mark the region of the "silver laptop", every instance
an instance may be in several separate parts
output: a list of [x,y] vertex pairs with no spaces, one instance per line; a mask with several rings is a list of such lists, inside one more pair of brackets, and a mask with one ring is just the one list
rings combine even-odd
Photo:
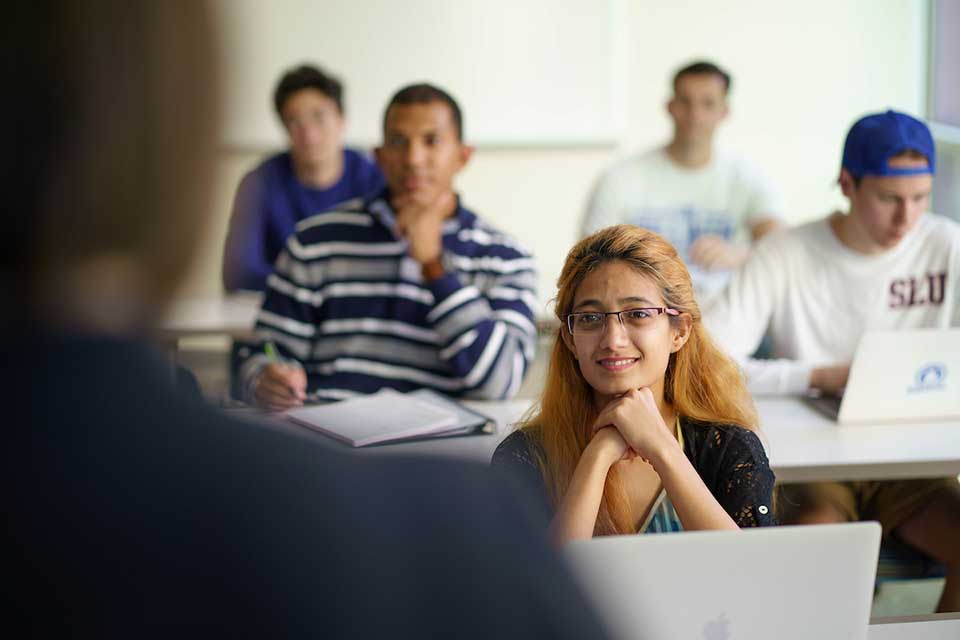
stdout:
[[865,640],[867,635],[881,532],[875,521],[849,524],[771,527],[739,531],[678,533],[604,537],[569,544],[565,554],[614,639],[676,640],[837,639]]
[[960,329],[910,329],[866,332],[858,343],[847,384],[842,398],[827,396],[807,399],[812,406],[842,424],[867,424],[960,418]]

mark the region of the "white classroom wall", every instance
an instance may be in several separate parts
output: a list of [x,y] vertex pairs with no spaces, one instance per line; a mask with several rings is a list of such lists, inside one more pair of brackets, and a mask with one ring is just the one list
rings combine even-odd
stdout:
[[[855,118],[866,112],[891,107],[922,115],[925,92],[927,2],[923,0],[808,0],[801,2],[677,0],[612,0],[615,17],[609,28],[615,54],[609,68],[614,86],[605,100],[612,101],[618,143],[480,146],[470,166],[459,177],[458,188],[468,205],[494,224],[520,238],[538,256],[541,271],[540,300],[550,300],[564,256],[577,236],[578,221],[597,175],[612,162],[636,150],[665,142],[671,128],[664,107],[673,70],[696,58],[710,58],[733,74],[732,114],[719,135],[719,144],[737,149],[765,168],[785,195],[784,217],[793,225],[821,215],[844,203],[835,184],[844,133]],[[271,149],[224,144],[213,202],[215,217],[205,248],[182,295],[213,295],[220,291],[219,270],[223,239],[236,183]],[[359,55],[390,55],[358,33],[354,38]],[[348,102],[360,79],[346,77]],[[242,10],[246,4],[224,1],[220,10]],[[251,95],[249,99],[269,108],[269,96]],[[277,48],[282,43],[260,42],[246,46]],[[579,0],[556,0],[557,11],[569,2],[582,6]],[[469,134],[471,104],[463,104]],[[227,49],[222,58],[228,66],[232,57]],[[354,0],[360,12],[368,0]],[[503,0],[490,0],[491,12]]]

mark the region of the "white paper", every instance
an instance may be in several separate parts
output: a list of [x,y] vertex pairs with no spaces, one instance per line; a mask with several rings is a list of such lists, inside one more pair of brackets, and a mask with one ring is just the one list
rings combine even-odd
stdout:
[[390,389],[384,389],[372,395],[348,399],[333,403],[290,410],[287,415],[293,421],[358,447],[423,435],[442,433],[458,426],[458,416],[452,411]]

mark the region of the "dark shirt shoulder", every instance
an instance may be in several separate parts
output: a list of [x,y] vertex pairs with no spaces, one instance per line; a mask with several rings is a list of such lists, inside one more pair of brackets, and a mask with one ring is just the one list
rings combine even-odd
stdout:
[[499,444],[494,453],[491,462],[491,466],[495,471],[510,476],[530,489],[539,499],[539,504],[542,508],[543,513],[550,517],[553,511],[550,493],[545,480],[541,466],[542,452],[540,445],[533,433],[524,429],[518,429],[509,435]]
[[[14,591],[4,590],[4,618],[32,630],[31,636],[159,637],[202,628],[230,635],[318,635],[331,638],[378,637],[440,637],[454,629],[468,637],[592,637],[600,631],[575,584],[542,538],[543,526],[527,492],[507,478],[495,478],[486,466],[435,459],[360,457],[337,452],[322,439],[283,423],[260,423],[227,416],[176,394],[164,358],[142,347],[106,340],[52,340],[0,345],[0,381],[19,398],[8,422],[5,472],[18,481],[4,484],[4,505],[11,524],[3,529],[0,556]],[[504,590],[524,594],[524,598],[503,600]]]
[[680,422],[684,437],[685,453],[712,494],[740,527],[776,525],[774,513],[774,488],[775,478],[762,444],[755,432],[737,425],[705,423],[684,419]]
[[368,196],[377,192],[385,186],[385,181],[382,173],[376,163],[372,161],[368,155],[356,149],[344,148],[344,175],[350,182],[351,191],[362,196]]

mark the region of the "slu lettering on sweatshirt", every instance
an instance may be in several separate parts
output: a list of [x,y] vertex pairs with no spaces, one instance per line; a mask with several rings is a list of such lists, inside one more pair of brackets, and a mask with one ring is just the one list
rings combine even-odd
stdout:
[[889,289],[889,307],[893,309],[908,308],[925,305],[938,306],[943,303],[945,295],[947,272],[929,273],[921,277],[898,278],[891,281]]

